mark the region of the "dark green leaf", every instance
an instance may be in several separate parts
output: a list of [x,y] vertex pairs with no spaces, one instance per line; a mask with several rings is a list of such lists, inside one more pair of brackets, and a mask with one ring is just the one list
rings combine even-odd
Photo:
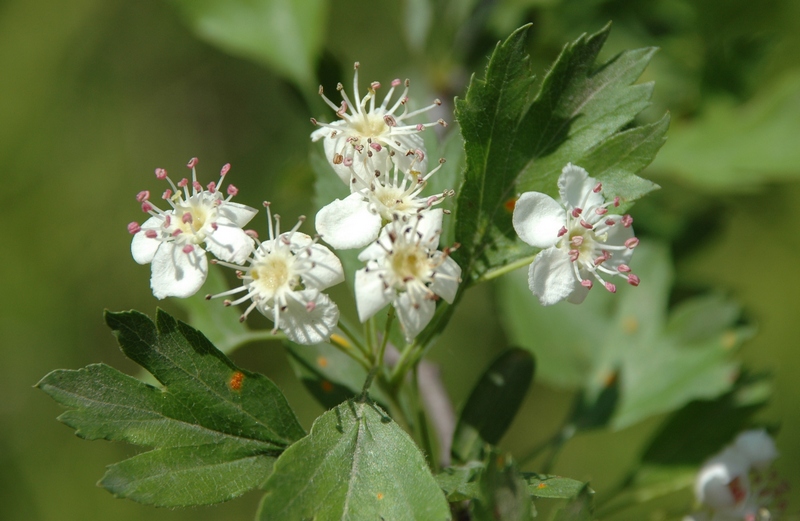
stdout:
[[[104,481],[115,494],[143,502],[163,506],[186,506],[223,500],[239,495],[262,482],[274,458],[286,447],[305,434],[280,390],[265,376],[238,369],[198,331],[158,310],[156,324],[139,312],[107,313],[105,319],[116,335],[125,354],[148,370],[165,388],[158,389],[100,363],[78,370],[57,370],[44,377],[37,386],[69,409],[58,419],[76,430],[76,434],[87,439],[119,440],[159,449],[113,466]],[[208,494],[200,495],[180,487],[164,486],[171,483],[187,483],[209,471],[205,466],[215,466],[218,473],[250,472]]]
[[275,464],[274,471],[265,484],[266,492],[256,518],[261,520],[290,519],[313,519],[317,521],[346,520],[446,520],[451,518],[447,502],[428,469],[423,456],[405,432],[372,403],[349,401],[324,414],[316,420],[309,435],[285,451]]
[[551,475],[545,475],[533,473],[523,473],[522,475],[527,483],[530,495],[539,498],[552,498],[569,499],[577,496],[585,486],[585,483],[569,478]]
[[231,499],[259,486],[271,473],[275,458],[250,450],[238,443],[219,443],[203,445],[155,449],[111,466],[99,483],[117,497],[131,498],[141,503],[167,507],[213,504]]
[[483,468],[483,462],[473,461],[461,466],[453,466],[445,468],[435,477],[437,482],[444,492],[449,502],[463,501],[476,498],[479,494],[479,490],[477,478],[479,477]]
[[535,515],[535,511],[528,488],[527,483],[519,473],[509,456],[492,451],[487,456],[484,469],[479,478],[479,497],[473,501],[473,516],[476,521],[531,521]]
[[316,59],[323,43],[327,6],[325,0],[171,0],[197,35],[201,38],[233,54],[255,60],[268,66],[295,83],[302,89],[314,89]]
[[516,238],[511,222],[511,204],[519,191],[535,191],[551,194],[556,192],[556,180],[562,168],[569,162],[584,166],[592,176],[608,183],[609,193],[629,202],[656,188],[654,184],[634,176],[650,162],[663,143],[668,119],[640,128],[617,133],[649,104],[653,84],[633,85],[653,55],[653,48],[623,52],[604,64],[594,65],[609,31],[607,27],[593,36],[583,36],[567,46],[543,80],[538,95],[531,101],[533,78],[523,43],[528,26],[518,30],[496,48],[489,62],[484,80],[472,79],[465,99],[456,101],[456,115],[461,127],[466,153],[465,181],[458,195],[456,238],[462,245],[457,258],[467,278],[478,279],[491,270],[532,255],[533,249]]
[[452,456],[456,462],[465,462],[482,458],[482,449],[486,443],[496,446],[513,420],[527,392],[534,375],[535,363],[531,353],[518,348],[512,348],[503,353],[490,365],[473,389],[462,411],[453,437]]

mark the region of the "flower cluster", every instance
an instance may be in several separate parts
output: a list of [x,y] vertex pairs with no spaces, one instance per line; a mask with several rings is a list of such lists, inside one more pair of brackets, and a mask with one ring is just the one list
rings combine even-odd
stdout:
[[773,439],[763,430],[750,430],[739,434],[733,443],[704,463],[697,476],[695,483],[695,493],[697,500],[708,510],[684,517],[684,521],[759,521],[774,520],[776,512],[785,509],[785,504],[779,499],[789,489],[785,482],[779,483],[774,473],[766,474],[766,470],[778,454]]
[[142,211],[151,216],[141,225],[134,221],[128,225],[128,231],[134,235],[131,246],[131,250],[134,260],[141,264],[151,264],[151,287],[155,296],[160,299],[170,296],[187,297],[196,293],[205,281],[208,269],[206,255],[206,249],[219,258],[228,261],[241,262],[249,256],[254,247],[253,241],[242,229],[258,211],[230,200],[239,191],[231,184],[226,187],[227,198],[221,192],[224,180],[230,168],[229,163],[222,167],[218,183],[210,182],[205,190],[197,180],[196,169],[197,159],[193,158],[187,165],[192,171],[191,183],[186,177],[175,184],[165,170],[160,168],[155,170],[156,177],[170,184],[161,197],[170,207],[164,211],[150,201],[150,191],[142,191],[136,196]]
[[312,122],[323,127],[311,133],[312,140],[324,139],[325,153],[337,175],[349,185],[351,194],[343,200],[335,199],[316,214],[316,228],[322,239],[336,249],[366,248],[358,257],[367,265],[355,273],[355,289],[359,318],[363,323],[391,302],[394,307],[406,340],[411,342],[433,318],[436,300],[443,298],[452,304],[460,282],[461,269],[449,256],[450,249],[438,250],[444,211],[434,207],[455,193],[451,190],[427,195],[422,194],[430,179],[446,162],[442,158],[437,167],[429,171],[424,144],[418,133],[433,125],[445,125],[443,120],[429,123],[407,124],[408,119],[440,105],[439,100],[420,110],[408,112],[408,79],[400,97],[390,106],[395,89],[402,84],[396,79],[380,105],[376,106],[376,92],[381,85],[374,81],[363,98],[359,93],[358,76],[359,66],[356,62],[353,89],[355,105],[339,83],[343,101],[339,108],[320,91],[326,103],[334,109],[340,120],[333,123]]
[[529,287],[543,305],[551,305],[565,299],[576,304],[582,302],[596,281],[612,293],[616,292],[616,285],[607,278],[620,276],[633,286],[639,286],[639,277],[633,274],[628,264],[633,250],[639,243],[631,227],[633,220],[629,215],[617,215],[609,212],[609,207],[617,208],[621,202],[617,196],[609,202],[605,200],[601,183],[590,177],[584,169],[570,163],[563,169],[558,181],[560,203],[541,192],[524,192],[516,202],[513,214],[513,227],[523,241],[542,250],[535,258],[529,269]]

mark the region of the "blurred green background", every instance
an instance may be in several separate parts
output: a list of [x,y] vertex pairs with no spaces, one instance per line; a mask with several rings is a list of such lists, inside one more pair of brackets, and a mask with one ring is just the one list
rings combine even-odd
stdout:
[[[800,304],[800,282],[795,271],[800,248],[796,208],[800,207],[800,4],[794,0],[640,0],[510,0],[484,1],[408,0],[401,2],[238,0],[232,2],[198,1],[6,0],[0,6],[0,162],[5,170],[2,239],[5,270],[0,325],[0,520],[252,519],[259,497],[258,492],[219,506],[174,512],[117,499],[95,485],[106,465],[137,453],[133,446],[80,440],[54,419],[62,409],[32,385],[51,370],[104,362],[133,374],[137,368],[123,357],[102,320],[102,310],[137,309],[152,314],[157,304],[180,316],[174,301],[157,302],[148,290],[149,268],[131,261],[126,223],[141,218],[134,195],[143,189],[160,190],[152,173],[157,166],[179,173],[190,156],[198,156],[201,180],[215,180],[221,164],[233,164],[229,179],[241,189],[237,201],[256,206],[268,198],[288,220],[311,211],[310,116],[331,120],[316,97],[316,84],[349,83],[353,60],[361,61],[363,79],[387,82],[397,76],[412,78],[412,95],[422,103],[438,95],[450,110],[453,96],[462,95],[471,72],[481,72],[495,42],[526,22],[533,22],[530,45],[536,71],[542,73],[568,40],[615,22],[603,55],[606,59],[625,48],[661,46],[643,81],[656,81],[654,104],[641,118],[649,123],[669,109],[674,121],[661,155],[644,174],[664,188],[632,209],[640,236],[670,242],[676,266],[674,299],[715,287],[740,302],[759,333],[739,353],[747,368],[775,373],[775,396],[758,419],[780,425],[778,470],[794,484],[790,512],[800,512],[800,413]],[[431,357],[443,366],[443,376],[455,404],[462,402],[483,367],[508,344],[492,302],[495,288],[486,285],[473,289]],[[603,431],[581,435],[568,445],[554,469],[558,473],[591,482],[600,494],[610,489],[662,418],[654,418],[618,432]],[[502,445],[521,455],[551,434],[568,411],[573,391],[536,385]],[[250,344],[232,356],[239,364],[266,373],[282,387],[307,428],[322,410],[293,377],[279,343]],[[665,519],[662,505],[650,505],[645,512],[621,514],[619,519]],[[691,509],[690,493],[671,495],[668,508]]]

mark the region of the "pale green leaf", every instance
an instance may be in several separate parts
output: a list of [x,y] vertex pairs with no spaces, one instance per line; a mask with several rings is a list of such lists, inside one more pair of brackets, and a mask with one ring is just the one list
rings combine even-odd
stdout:
[[479,495],[472,503],[473,518],[477,521],[532,521],[535,515],[535,509],[532,503],[528,485],[518,471],[510,456],[493,451],[487,454],[484,468],[479,478]]

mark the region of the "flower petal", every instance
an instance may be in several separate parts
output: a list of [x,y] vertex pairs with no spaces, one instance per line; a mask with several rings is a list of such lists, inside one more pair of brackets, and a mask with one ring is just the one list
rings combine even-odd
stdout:
[[569,163],[563,168],[558,180],[558,185],[562,203],[570,209],[577,208],[581,208],[585,209],[602,205],[605,201],[601,193],[596,193],[592,191],[597,184],[597,180],[589,176],[587,172],[582,168]]
[[[280,312],[280,319],[277,327],[285,333],[288,339],[299,344],[308,345],[318,344],[327,341],[338,323],[339,313],[338,307],[327,295],[311,290],[304,290],[288,294],[286,300],[287,304],[285,309]],[[273,308],[266,308],[264,314],[274,322]]]
[[512,220],[515,231],[524,242],[539,248],[548,248],[556,244],[559,239],[558,234],[560,230],[566,223],[566,216],[564,208],[552,198],[539,192],[526,192],[521,195],[515,204]]
[[154,256],[151,266],[151,286],[154,296],[160,299],[170,296],[184,298],[188,297],[196,293],[204,283],[208,270],[205,252],[201,247],[197,246],[189,253],[183,252],[183,247],[172,242],[163,243]]
[[331,245],[335,249],[351,249],[364,247],[378,237],[382,222],[380,216],[370,211],[369,204],[360,193],[354,193],[342,200],[337,199],[322,208],[317,214],[315,220],[316,229],[324,241]]
[[142,225],[140,231],[134,234],[131,245],[131,252],[134,260],[140,264],[147,264],[151,262],[162,242],[156,238],[149,238],[144,234],[148,230],[158,230],[164,221],[161,217],[154,216],[146,220]]
[[368,270],[369,266],[356,271],[355,277],[355,292],[357,308],[360,322],[364,322],[374,315],[389,303],[393,298],[395,293],[393,289],[385,287],[379,271],[375,269]]
[[[622,218],[622,216],[616,215],[609,215],[606,219],[611,219],[617,222],[617,224],[608,228],[605,240],[605,244],[611,246],[624,246],[625,242],[635,236],[632,227],[625,227],[618,223]],[[621,250],[612,251],[612,257],[603,263],[609,268],[615,269],[621,264],[628,264],[633,253],[633,249],[626,248]]]
[[336,255],[323,245],[313,244],[311,247],[311,256],[310,258],[313,262],[313,267],[303,274],[303,282],[306,287],[322,290],[345,281],[343,269],[340,259]]
[[443,210],[439,208],[433,208],[421,212],[418,217],[419,221],[417,225],[417,231],[422,234],[419,244],[432,250],[438,249],[439,243],[439,238],[442,231]]
[[241,204],[229,201],[226,201],[221,204],[218,209],[220,215],[234,223],[241,228],[245,226],[254,216],[258,214],[258,210],[254,208]]
[[225,261],[240,264],[244,263],[254,250],[255,246],[253,239],[244,232],[238,225],[223,218],[216,220],[217,227],[206,239],[205,243],[208,250],[210,251],[218,258]]
[[767,467],[778,455],[777,449],[774,441],[768,433],[763,429],[756,429],[743,432],[738,435],[734,443],[735,447],[744,457],[748,459],[751,465],[759,469]]
[[449,303],[452,303],[458,290],[461,273],[461,268],[449,255],[434,271],[434,277],[429,289]]
[[[395,153],[392,157],[393,161],[402,172],[406,173],[410,170],[418,172],[424,176],[427,172],[428,160],[424,142],[422,138],[419,134],[400,134],[396,135],[391,135],[386,141],[392,143],[392,148],[396,148],[396,142],[400,142],[400,150]],[[409,150],[415,151],[419,150],[423,152],[423,159],[420,161],[416,154],[406,155]]]
[[542,251],[535,258],[529,269],[529,288],[538,299],[543,306],[552,305],[568,297],[580,285],[575,277],[569,256],[566,252],[554,247]]
[[408,292],[404,292],[398,296],[393,303],[406,340],[409,343],[424,329],[433,317],[435,310],[435,304],[432,300],[426,299],[417,302],[417,307],[412,303]]
[[[326,128],[316,130],[312,134],[312,140],[316,141],[322,136],[324,136],[323,146],[326,159],[342,182],[349,186],[352,173],[350,167],[346,166],[342,163],[336,164],[332,159],[338,154],[342,154],[347,148],[347,137],[345,133],[340,131],[332,138],[330,137],[334,130]],[[338,121],[330,124],[330,126],[337,127],[346,127],[346,122],[342,121]],[[320,131],[325,130],[325,132]]]

